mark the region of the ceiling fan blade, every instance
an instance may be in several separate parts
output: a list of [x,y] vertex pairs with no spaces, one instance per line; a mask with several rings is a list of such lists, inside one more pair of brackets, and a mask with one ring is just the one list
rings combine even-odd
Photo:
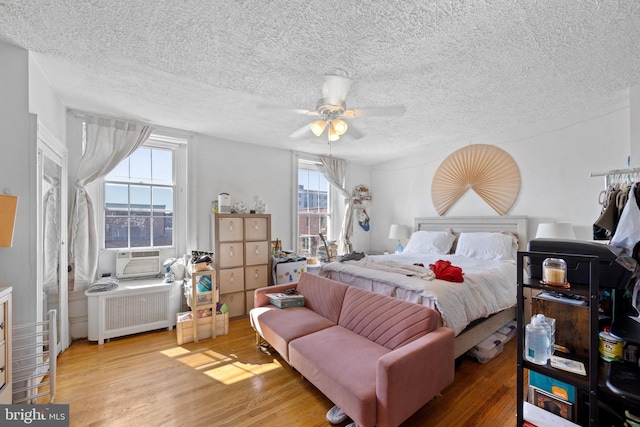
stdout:
[[355,127],[354,127],[352,123],[349,123],[348,131],[347,131],[346,135],[355,140],[359,139],[365,136],[362,132],[361,132]]
[[268,104],[258,104],[256,109],[263,110],[274,110],[282,112],[287,112],[312,116],[316,116],[318,115],[317,111],[305,109],[287,107],[283,106]]
[[293,132],[289,135],[289,138],[293,138],[295,139],[303,137],[307,133],[311,133],[310,126],[310,124],[307,124]]
[[345,101],[347,93],[351,85],[351,81],[345,77],[334,75],[326,75],[322,90],[323,98],[327,103],[334,105],[341,105]]
[[345,111],[343,115],[348,118],[370,117],[381,116],[399,116],[404,114],[407,109],[403,106],[389,106],[387,107],[381,107],[359,108],[350,109]]

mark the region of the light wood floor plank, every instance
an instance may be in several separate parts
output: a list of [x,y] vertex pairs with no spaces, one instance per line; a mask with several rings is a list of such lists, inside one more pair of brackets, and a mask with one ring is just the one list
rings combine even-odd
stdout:
[[[58,366],[56,403],[70,403],[70,426],[248,426],[329,426],[324,414],[333,404],[276,354],[268,355],[259,351],[255,345],[255,337],[247,319],[231,320],[228,335],[180,346],[176,345],[176,332],[163,330],[115,339],[101,346],[84,340],[77,340],[59,357]],[[473,359],[463,358],[456,371],[454,383],[444,390],[443,395],[431,401],[404,423],[401,427],[472,426],[515,426],[515,339],[505,346],[504,352],[486,364],[481,364]]]

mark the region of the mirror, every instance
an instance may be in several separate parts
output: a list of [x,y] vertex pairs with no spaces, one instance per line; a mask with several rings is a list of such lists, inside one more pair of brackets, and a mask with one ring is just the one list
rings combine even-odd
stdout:
[[67,228],[66,219],[67,204],[66,195],[67,191],[66,162],[65,149],[57,140],[41,130],[39,125],[38,134],[38,257],[37,312],[37,322],[48,321],[48,310],[56,309],[56,322],[57,338],[56,349],[58,353],[68,347],[69,335],[67,269],[67,251],[66,244]]

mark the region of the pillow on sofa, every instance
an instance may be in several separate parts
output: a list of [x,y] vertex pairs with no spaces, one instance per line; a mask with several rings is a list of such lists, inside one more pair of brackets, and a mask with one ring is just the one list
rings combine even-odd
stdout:
[[454,234],[449,231],[432,231],[420,230],[413,233],[406,246],[403,252],[414,253],[430,253],[445,254],[450,253],[452,245],[456,238]]
[[458,239],[455,255],[491,260],[504,260],[515,261],[517,253],[517,239],[511,234],[496,232],[469,232],[467,233],[461,233]]

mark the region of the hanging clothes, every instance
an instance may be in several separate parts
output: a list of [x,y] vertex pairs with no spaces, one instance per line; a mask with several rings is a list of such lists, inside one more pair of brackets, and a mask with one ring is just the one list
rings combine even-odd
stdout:
[[606,191],[601,192],[600,197],[600,202],[603,206],[600,217],[596,221],[593,226],[593,236],[594,240],[609,240],[615,232],[619,216],[616,202],[619,194],[618,187],[613,185],[608,187]]
[[615,233],[612,238],[610,244],[616,247],[623,249],[625,255],[631,256],[634,247],[640,240],[640,206],[637,202],[640,200],[637,196],[639,183],[635,182],[628,193],[627,200],[619,219]]

